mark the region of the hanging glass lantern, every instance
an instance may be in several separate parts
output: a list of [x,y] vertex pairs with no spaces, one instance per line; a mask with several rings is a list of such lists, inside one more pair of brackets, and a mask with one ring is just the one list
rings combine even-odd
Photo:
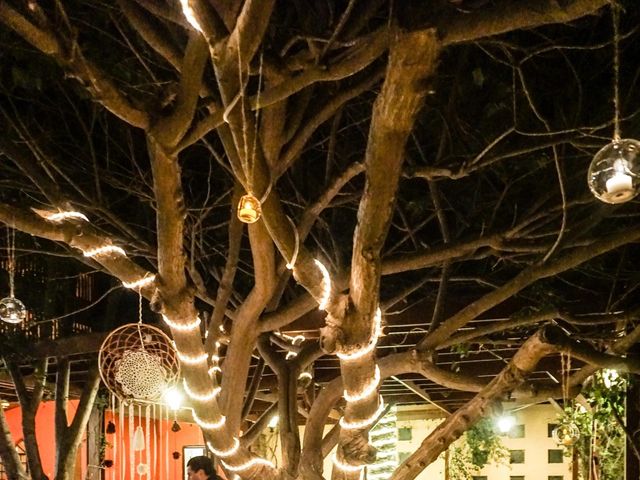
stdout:
[[256,222],[260,218],[261,214],[261,208],[260,201],[254,196],[250,194],[245,194],[247,195],[242,196],[239,202],[237,212],[238,218],[244,223],[251,224]]
[[573,446],[577,442],[580,437],[580,433],[579,429],[576,424],[572,422],[569,422],[558,425],[552,432],[552,437],[557,444],[567,447]]
[[0,302],[0,320],[12,324],[16,324],[20,323],[26,319],[26,315],[27,313],[26,308],[20,300],[12,296],[1,299]]
[[612,204],[624,203],[634,198],[640,190],[640,145],[639,141],[632,139],[615,140],[601,149],[594,157],[590,165],[588,173],[588,184],[595,197],[604,202]]

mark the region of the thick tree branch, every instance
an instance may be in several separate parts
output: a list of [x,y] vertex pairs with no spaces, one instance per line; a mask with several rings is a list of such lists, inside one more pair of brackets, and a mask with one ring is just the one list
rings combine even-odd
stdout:
[[85,58],[76,44],[72,41],[59,39],[52,31],[36,25],[12,7],[4,0],[0,5],[0,21],[41,52],[54,58],[72,76],[79,80],[89,91],[94,99],[119,118],[133,126],[143,129],[148,128],[149,120],[147,113],[135,107],[118,89],[111,79],[95,65]]
[[500,0],[484,6],[469,13],[461,13],[436,21],[436,28],[441,34],[442,45],[447,45],[464,42],[469,42],[515,30],[532,28],[553,23],[564,24],[596,11],[609,4],[609,0],[572,0],[565,2],[559,2],[552,0],[529,0],[517,2],[512,2],[508,0]]
[[624,245],[640,239],[640,226],[632,229],[614,233],[585,247],[576,248],[571,251],[565,253],[562,257],[544,264],[536,264],[524,270],[506,284],[490,292],[476,301],[470,304],[443,322],[441,326],[418,343],[418,349],[433,349],[459,329],[482,313],[497,305],[538,280],[558,274],[575,267],[591,259]]
[[388,46],[388,38],[389,34],[385,28],[365,38],[351,51],[349,55],[333,64],[325,66],[314,66],[310,65],[300,73],[295,76],[289,77],[280,83],[262,92],[259,97],[252,98],[252,109],[263,108],[285,99],[307,87],[317,82],[337,81],[352,75],[362,70],[372,63],[384,53]]
[[243,64],[248,65],[258,49],[268,26],[272,11],[275,4],[275,0],[246,0],[237,19],[236,24],[228,40],[228,44],[227,48],[242,59]]
[[13,440],[5,415],[4,410],[0,408],[0,459],[9,478],[20,480],[31,480],[22,464],[14,441]]
[[170,115],[162,118],[154,125],[152,134],[159,143],[169,150],[174,149],[187,131],[192,121],[201,89],[203,72],[208,60],[208,50],[206,42],[200,33],[191,31],[189,39],[182,63],[179,89],[174,109]]

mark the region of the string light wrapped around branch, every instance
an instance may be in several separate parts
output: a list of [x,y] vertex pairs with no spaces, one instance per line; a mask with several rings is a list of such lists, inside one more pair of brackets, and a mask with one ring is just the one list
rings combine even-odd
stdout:
[[175,350],[170,339],[159,328],[139,323],[124,325],[111,332],[101,345],[99,356],[99,365],[101,378],[109,390],[122,400],[138,400],[153,401],[160,400],[164,391],[176,384],[180,374],[180,364]]
[[33,211],[43,218],[54,223],[58,223],[69,220],[81,220],[89,223],[89,219],[83,213],[75,211],[62,211],[54,212],[32,208]]
[[221,389],[222,388],[218,386],[210,390],[209,392],[200,394],[196,392],[190,388],[186,379],[183,379],[183,385],[185,393],[192,399],[202,402],[206,402],[215,398],[220,394]]
[[377,364],[375,367],[374,377],[360,392],[356,393],[349,393],[345,388],[343,396],[347,402],[356,402],[361,401],[368,398],[376,392],[381,379],[381,372]]
[[195,423],[201,428],[205,430],[216,430],[221,428],[225,425],[226,421],[226,417],[222,414],[217,421],[212,422],[206,421],[198,417],[194,410],[192,412],[192,416]]
[[220,450],[216,449],[212,446],[210,442],[207,442],[207,446],[212,453],[218,457],[224,458],[229,457],[235,454],[239,450],[240,444],[238,438],[233,437],[233,446],[228,449],[224,450]]
[[346,430],[350,430],[363,429],[373,424],[384,411],[385,407],[384,401],[382,397],[379,397],[379,403],[378,407],[374,413],[369,417],[365,419],[357,421],[349,421],[342,417],[341,417],[339,422],[341,427]]
[[342,361],[351,361],[356,360],[372,352],[375,348],[382,331],[382,314],[379,306],[376,310],[373,321],[372,332],[369,340],[365,345],[365,346],[357,350],[344,352],[339,352],[336,354]]
[[122,283],[125,288],[136,290],[142,289],[155,281],[156,277],[153,273],[149,275],[145,274],[145,276],[135,281],[131,282],[127,282],[123,281]]

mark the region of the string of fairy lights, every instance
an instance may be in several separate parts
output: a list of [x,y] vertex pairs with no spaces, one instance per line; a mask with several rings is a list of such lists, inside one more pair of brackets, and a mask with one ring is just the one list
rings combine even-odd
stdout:
[[[357,360],[372,352],[375,348],[382,330],[381,323],[381,310],[377,308],[374,317],[372,332],[368,341],[364,346],[358,349],[338,352],[337,357],[346,362]],[[376,394],[381,380],[380,368],[376,365],[373,379],[357,392],[344,390],[344,398],[349,403],[361,402]],[[210,356],[205,352],[194,355],[185,354],[176,348],[177,355],[181,363],[188,365],[207,364],[210,357],[212,366],[208,370],[209,374],[213,375],[222,371],[219,365],[220,358],[217,352]],[[314,258],[314,263],[319,270],[322,278],[318,309],[325,311],[331,299],[332,283],[329,271],[320,260]],[[382,397],[380,395],[376,411],[367,418],[352,422],[343,417],[339,420],[341,428],[348,430],[363,429],[373,424],[383,412],[385,407]],[[183,378],[183,385],[186,395],[194,401],[202,403],[216,399],[222,388],[216,386],[205,392],[196,392]],[[85,257],[94,258],[112,255],[127,257],[125,250],[115,245],[107,244],[82,252]],[[80,212],[37,212],[48,221],[57,223],[68,220],[79,220],[89,222],[88,218]],[[226,416],[220,415],[215,419],[201,419],[193,409],[192,412],[193,420],[204,431],[214,431],[222,429],[226,423]],[[221,461],[224,467],[231,472],[239,472],[260,465],[269,466],[275,468],[272,462],[258,457],[253,457],[243,463],[236,465]],[[191,332],[199,329],[202,322],[198,316],[188,323],[179,323],[162,314],[163,321],[173,330],[183,333]],[[153,283],[157,276],[148,272],[143,276],[131,282],[123,281],[123,286],[130,289],[141,289]],[[228,449],[216,449],[208,442],[208,448],[219,457],[224,458],[233,457],[239,450],[241,442],[234,436],[232,444]],[[363,472],[364,465],[351,465],[334,456],[334,465],[345,472]],[[299,346],[307,339],[302,335],[291,336],[279,333],[280,337],[290,342],[293,347]],[[287,263],[287,268],[295,268],[298,246],[296,240],[296,251],[291,261]],[[285,358],[290,359],[298,355],[296,350],[289,350]],[[309,372],[302,372],[299,378],[313,378]],[[216,342],[216,349],[220,346],[220,342]]]

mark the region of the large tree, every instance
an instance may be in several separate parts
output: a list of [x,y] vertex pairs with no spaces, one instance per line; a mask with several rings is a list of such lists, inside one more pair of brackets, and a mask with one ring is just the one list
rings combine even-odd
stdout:
[[[140,292],[164,319],[183,359],[183,375],[206,438],[228,468],[245,478],[322,478],[322,457],[338,443],[336,477],[358,478],[360,467],[375,458],[366,433],[383,406],[378,378],[417,374],[454,391],[475,392],[396,471],[394,479],[410,480],[505,396],[537,398],[562,394],[554,385],[523,385],[541,357],[566,351],[585,365],[568,380],[576,388],[599,367],[610,366],[636,373],[640,365],[621,356],[640,335],[633,321],[638,306],[629,294],[638,286],[633,245],[640,237],[633,208],[598,205],[584,183],[589,158],[612,135],[611,23],[606,0],[540,1],[336,1],[210,0],[41,3],[0,0],[2,95],[0,150],[3,156],[0,221],[49,242],[40,247],[76,259]],[[275,372],[280,430],[282,461],[278,468],[257,460],[248,448],[267,415],[246,429],[264,369]],[[637,68],[637,15],[631,2],[621,25],[623,125],[627,135],[639,134],[633,109]],[[443,369],[438,357],[450,349],[489,348],[506,343],[520,347],[499,372]],[[394,350],[375,350],[380,321],[392,325],[391,313],[421,302],[420,329],[382,340]],[[339,354],[339,375],[333,379],[313,379],[300,396],[304,375],[322,356]],[[260,202],[261,218],[245,228],[236,215],[237,202],[247,193]],[[317,333],[300,342],[285,335],[300,318]],[[321,437],[334,409],[343,417],[326,438]],[[78,211],[87,217],[51,218],[47,213]],[[225,358],[219,375],[209,359],[216,352]],[[307,417],[304,443],[299,439],[299,411]],[[107,245],[118,245],[127,253],[95,250]],[[326,317],[312,315],[319,304]],[[492,311],[504,319],[486,321]]]

